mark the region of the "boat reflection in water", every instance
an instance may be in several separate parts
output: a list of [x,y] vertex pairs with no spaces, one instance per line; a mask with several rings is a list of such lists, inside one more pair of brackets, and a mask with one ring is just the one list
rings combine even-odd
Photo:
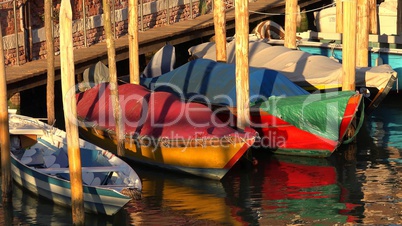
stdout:
[[141,203],[136,202],[128,203],[126,210],[131,225],[191,225],[195,224],[208,225],[219,225],[226,224],[233,225],[238,224],[231,214],[231,208],[226,205],[226,194],[221,182],[219,181],[179,174],[167,173],[150,169],[143,171],[137,169],[142,180],[143,188]]
[[263,157],[258,157],[259,164],[255,167],[249,167],[249,164],[239,164],[220,181],[211,180],[164,173],[159,171],[152,172],[147,170],[135,169],[143,180],[143,194],[141,202],[130,202],[125,209],[127,224],[136,225],[145,224],[184,225],[188,224],[217,225],[273,225],[296,224],[331,224],[355,222],[355,218],[350,214],[356,205],[347,203],[343,201],[347,194],[347,190],[338,185],[336,168],[326,159],[281,156],[269,155],[265,153]]
[[[71,208],[61,206],[54,204],[50,201],[44,198],[36,196],[24,188],[14,184],[13,193],[12,210],[5,208],[2,210],[10,213],[5,216],[10,219],[4,219],[3,222],[13,222],[12,225],[68,225],[72,225],[72,215]],[[93,214],[85,213],[85,225],[113,225],[113,218],[100,214]],[[10,225],[12,224],[2,224],[0,220],[0,225]]]
[[[326,159],[309,158],[285,156],[275,155],[277,156],[267,156],[260,158],[254,174],[232,174],[228,176],[225,187],[233,189],[227,192],[233,209],[233,213],[240,222],[264,225],[307,224],[321,224],[330,225],[341,223],[354,222],[355,218],[349,214],[356,205],[343,202],[348,192],[338,184],[336,168]],[[248,187],[250,190],[247,197],[244,190]],[[253,219],[249,218],[253,215]]]
[[[142,199],[130,201],[125,207],[112,217],[108,217],[100,215],[86,215],[86,222],[90,225],[274,225],[297,224],[318,224],[331,225],[339,223],[357,222],[352,213],[356,205],[347,203],[348,197],[348,191],[340,186],[336,169],[329,160],[324,159],[270,155],[265,152],[256,157],[259,163],[254,168],[248,163],[240,162],[220,181],[206,179],[178,174],[168,173],[160,170],[149,168],[134,168],[142,180],[143,188]],[[44,202],[20,190],[15,190],[14,218],[24,223],[44,225],[63,225],[71,223],[71,211],[48,202]]]

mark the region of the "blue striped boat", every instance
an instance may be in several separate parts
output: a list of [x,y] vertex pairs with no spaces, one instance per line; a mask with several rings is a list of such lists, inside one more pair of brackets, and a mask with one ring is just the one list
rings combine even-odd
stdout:
[[[66,135],[64,131],[60,130],[31,117],[14,114],[10,114],[9,121],[12,176],[16,183],[37,195],[42,196],[58,204],[65,206],[71,206],[71,186],[69,174]],[[90,143],[80,139],[80,145],[82,168],[83,190],[85,211],[88,212],[112,215],[119,211],[124,205],[134,198],[136,199],[141,197],[142,184],[136,172],[125,162],[110,152],[100,148]]]

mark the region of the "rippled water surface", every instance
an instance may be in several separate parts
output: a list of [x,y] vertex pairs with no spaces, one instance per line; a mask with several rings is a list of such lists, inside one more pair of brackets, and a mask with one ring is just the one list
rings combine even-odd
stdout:
[[[340,225],[348,223],[363,225],[381,225],[402,224],[402,191],[401,187],[402,159],[402,95],[392,95],[370,116],[366,117],[365,125],[360,132],[356,144],[341,147],[328,159],[320,159],[271,155],[262,150],[253,151],[259,163],[254,167],[244,163],[236,165],[222,181],[214,181],[163,172],[158,170],[133,166],[143,180],[143,198],[129,203],[113,217],[86,214],[87,225],[292,225]],[[1,206],[0,211],[1,215],[0,224],[29,225],[71,225],[71,211],[34,196],[25,190],[15,186],[12,206]]]

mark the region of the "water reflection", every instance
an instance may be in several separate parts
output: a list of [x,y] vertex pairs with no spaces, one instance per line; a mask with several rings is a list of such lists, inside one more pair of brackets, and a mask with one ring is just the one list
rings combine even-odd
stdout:
[[226,194],[221,182],[212,180],[192,177],[184,175],[177,175],[149,169],[148,170],[136,169],[139,175],[143,180],[143,199],[139,202],[132,202],[126,207],[130,224],[165,225],[201,224],[205,225],[225,224],[232,225],[237,222],[232,218],[230,207],[226,205]]
[[[8,216],[4,214],[4,224],[0,225],[72,225],[72,220],[71,209],[55,205],[49,200],[34,195],[25,189],[14,184],[13,191],[13,201],[11,210],[14,210]],[[113,225],[113,218],[101,215],[86,214],[85,219],[86,225]],[[2,208],[2,210],[6,210],[10,212],[8,208]],[[13,224],[5,223],[8,221],[13,222]]]
[[228,174],[221,182],[179,175],[165,174],[158,171],[143,170],[137,170],[143,181],[143,199],[139,202],[131,202],[126,208],[126,223],[131,225],[148,224],[183,225],[189,224],[216,225],[233,225],[302,224],[318,223],[329,224],[352,222],[355,218],[348,214],[356,205],[344,202],[344,194],[348,192],[338,184],[337,177],[337,170],[328,159],[320,159],[269,155],[265,153],[256,157],[260,163],[255,167],[245,167],[249,165],[239,165]]
[[[232,208],[236,209],[235,213],[242,218],[242,221],[253,224],[269,225],[308,224],[327,224],[344,223],[353,221],[354,217],[348,215],[355,205],[344,202],[344,195],[347,191],[338,184],[336,168],[326,159],[322,159],[282,156],[271,156],[259,157],[259,164],[252,174],[243,173],[241,174],[232,174],[225,187],[234,189],[228,192],[232,197],[227,198],[232,201]],[[245,196],[247,187],[250,189],[249,196]],[[249,218],[253,215],[253,219]]]
[[373,142],[379,147],[390,148],[402,149],[402,119],[401,115],[402,111],[402,95],[390,95],[382,104],[383,107],[377,109],[372,116],[368,118],[367,123],[368,128],[369,132],[369,136],[373,138]]
[[362,133],[358,145],[358,153],[356,159],[356,169],[355,176],[361,185],[361,187],[359,191],[361,195],[357,197],[353,197],[353,201],[362,203],[361,216],[360,221],[364,224],[375,224],[379,225],[402,224],[402,189],[401,185],[402,167],[402,158],[401,154],[402,148],[402,109],[401,94],[397,95],[394,94],[387,97],[380,107],[366,120],[367,130]]

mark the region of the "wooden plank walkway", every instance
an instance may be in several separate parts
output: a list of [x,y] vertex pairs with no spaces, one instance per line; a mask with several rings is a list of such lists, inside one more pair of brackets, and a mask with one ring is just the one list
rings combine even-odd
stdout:
[[[214,34],[214,29],[213,14],[207,14],[188,20],[150,29],[143,32],[139,32],[139,54],[149,53],[157,50],[168,42],[173,45],[182,43]],[[6,76],[8,95],[9,97],[15,93],[42,85],[46,84],[47,68],[46,59],[40,59],[17,66],[12,66],[6,67]],[[87,68],[99,61],[107,62],[107,49],[105,41],[88,47],[79,48],[74,50],[75,72],[78,74],[83,72]],[[249,4],[249,21],[250,23],[270,17],[262,13],[284,13],[285,7],[285,0],[258,0]],[[116,58],[117,62],[127,59],[129,50],[128,34],[115,40]],[[235,10],[233,8],[226,11],[227,30],[234,29],[235,25]],[[60,80],[60,59],[57,55],[55,58],[55,72],[56,80]],[[323,0],[298,0],[300,7],[305,7]]]

